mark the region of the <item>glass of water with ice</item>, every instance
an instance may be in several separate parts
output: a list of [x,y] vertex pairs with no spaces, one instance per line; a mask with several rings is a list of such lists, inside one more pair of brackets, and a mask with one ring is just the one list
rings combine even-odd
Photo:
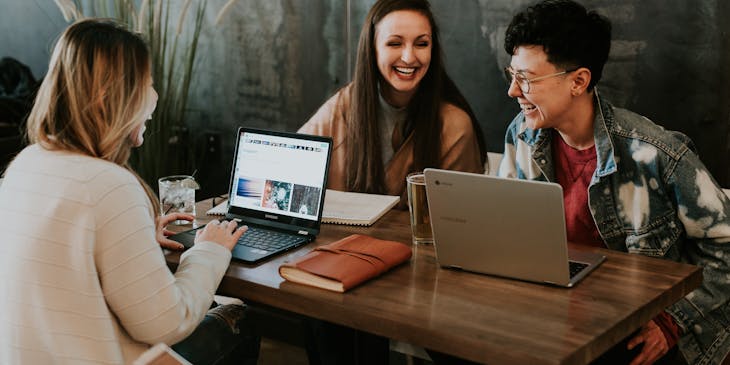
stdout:
[[[161,206],[161,212],[163,215],[177,212],[190,214],[195,216],[195,191],[199,186],[192,175],[175,175],[161,178],[158,180],[159,186],[159,195]],[[186,224],[190,222],[183,220],[177,220],[172,223],[179,225]]]

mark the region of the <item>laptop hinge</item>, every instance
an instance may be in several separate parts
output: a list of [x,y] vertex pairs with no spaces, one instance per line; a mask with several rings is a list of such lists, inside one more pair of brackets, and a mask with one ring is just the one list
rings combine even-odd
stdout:
[[308,235],[308,232],[303,230],[301,230],[297,232],[300,235],[306,235],[304,236]]

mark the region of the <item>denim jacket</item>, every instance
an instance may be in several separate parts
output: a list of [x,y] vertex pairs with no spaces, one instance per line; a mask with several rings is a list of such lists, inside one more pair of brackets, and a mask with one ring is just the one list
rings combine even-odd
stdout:
[[[693,264],[703,267],[703,281],[701,286],[676,303],[666,309],[682,329],[682,336],[679,341],[681,351],[690,364],[720,364],[730,349],[730,201],[707,170],[694,151],[692,141],[681,133],[666,130],[640,115],[615,107],[599,97],[596,90],[595,102],[594,134],[597,157],[597,166],[588,189],[588,199],[591,213],[601,236],[609,249]],[[504,156],[497,175],[505,177],[555,182],[555,175],[550,131],[528,129],[521,112],[511,123],[506,133]]]

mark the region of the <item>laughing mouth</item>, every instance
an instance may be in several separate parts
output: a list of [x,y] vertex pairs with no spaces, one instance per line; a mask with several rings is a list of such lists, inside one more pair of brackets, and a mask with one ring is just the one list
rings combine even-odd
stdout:
[[536,108],[536,106],[531,104],[520,104],[520,106],[523,111],[523,112],[528,113],[534,111]]
[[417,68],[409,67],[394,67],[395,71],[399,73],[406,76],[409,76],[415,73],[416,69]]

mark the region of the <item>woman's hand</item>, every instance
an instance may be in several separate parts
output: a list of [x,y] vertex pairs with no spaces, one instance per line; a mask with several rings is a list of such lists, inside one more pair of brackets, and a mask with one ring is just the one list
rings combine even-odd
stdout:
[[160,217],[156,218],[156,239],[160,246],[167,249],[177,250],[181,250],[185,247],[181,244],[166,237],[168,237],[176,233],[166,229],[167,225],[176,220],[183,220],[192,221],[196,218],[193,215],[180,213],[171,213]]
[[205,241],[209,241],[217,243],[231,250],[233,249],[241,236],[245,233],[248,228],[247,226],[242,226],[237,228],[237,222],[233,220],[229,221],[223,221],[213,220],[206,225],[204,229],[198,230],[196,234],[195,242]]

